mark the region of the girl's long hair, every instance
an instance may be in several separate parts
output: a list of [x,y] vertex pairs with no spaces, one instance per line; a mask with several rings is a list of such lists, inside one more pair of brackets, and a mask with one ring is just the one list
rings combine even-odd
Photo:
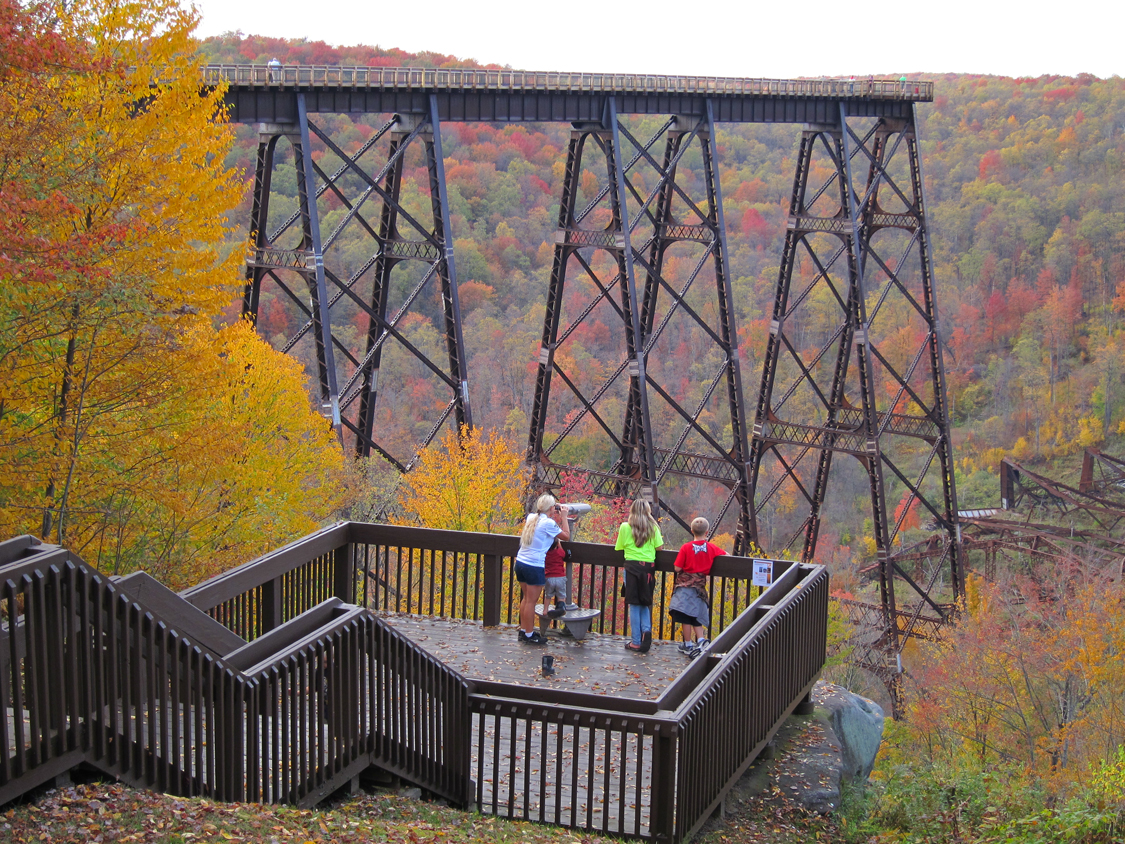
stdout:
[[556,503],[555,497],[545,492],[537,499],[534,512],[528,514],[521,532],[520,543],[520,548],[527,548],[531,545],[540,515],[547,514]]
[[639,547],[644,546],[654,534],[658,526],[652,517],[650,504],[645,500],[636,498],[631,505],[628,518],[628,523],[632,532],[635,545]]

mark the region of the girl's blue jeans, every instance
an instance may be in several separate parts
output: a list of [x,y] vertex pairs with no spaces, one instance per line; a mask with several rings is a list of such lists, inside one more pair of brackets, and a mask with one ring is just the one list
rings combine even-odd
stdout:
[[652,627],[651,620],[651,607],[647,606],[629,604],[629,618],[630,630],[633,644],[640,646],[644,632],[651,632]]

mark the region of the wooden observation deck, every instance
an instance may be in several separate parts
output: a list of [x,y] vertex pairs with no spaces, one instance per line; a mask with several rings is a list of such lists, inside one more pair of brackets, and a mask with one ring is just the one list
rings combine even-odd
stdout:
[[[176,595],[145,577],[105,579],[69,551],[24,537],[0,544],[0,696],[7,716],[0,720],[0,802],[7,802],[84,763],[132,785],[216,799],[314,805],[375,765],[459,805],[502,816],[660,841],[684,841],[710,814],[791,711],[806,699],[824,663],[829,575],[823,567],[777,562],[774,582],[763,591],[750,585],[751,560],[720,557],[712,573],[713,643],[708,653],[690,662],[674,651],[666,608],[673,554],[660,552],[652,652],[642,658],[624,650],[620,555],[606,546],[573,543],[578,602],[602,610],[592,632],[581,641],[538,648],[517,645],[510,623],[518,609],[518,593],[509,573],[518,538],[343,522]],[[556,656],[556,676],[544,679],[538,665],[544,651]]]

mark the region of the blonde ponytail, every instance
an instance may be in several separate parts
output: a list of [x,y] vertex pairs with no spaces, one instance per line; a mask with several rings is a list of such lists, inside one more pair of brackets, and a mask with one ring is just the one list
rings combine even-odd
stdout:
[[635,499],[631,505],[628,519],[628,523],[633,536],[633,542],[638,548],[644,546],[655,533],[658,526],[651,514],[651,508],[648,502],[642,499]]
[[536,501],[535,511],[527,515],[520,536],[520,548],[527,548],[531,546],[538,521],[540,516],[549,512],[556,505],[556,499],[552,495],[544,493]]

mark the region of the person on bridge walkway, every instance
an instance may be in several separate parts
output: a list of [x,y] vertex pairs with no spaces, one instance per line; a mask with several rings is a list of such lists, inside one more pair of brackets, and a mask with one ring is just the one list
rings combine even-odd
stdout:
[[522,592],[519,613],[520,626],[518,636],[520,643],[535,645],[546,645],[546,640],[535,628],[535,608],[546,582],[545,569],[546,554],[560,536],[564,541],[570,538],[567,506],[558,504],[551,494],[543,494],[537,499],[534,512],[528,514],[521,533],[520,544],[514,563],[516,580],[520,583]]
[[621,524],[615,545],[615,549],[624,551],[625,567],[624,599],[629,608],[629,623],[632,640],[624,646],[628,650],[640,653],[647,653],[651,646],[652,636],[651,608],[655,582],[655,552],[662,547],[663,541],[657,522],[653,519],[649,502],[638,498],[631,505],[628,520]]
[[669,604],[669,614],[673,622],[681,624],[683,641],[679,647],[680,652],[694,659],[710,644],[706,636],[710,616],[709,593],[708,588],[711,569],[715,558],[726,554],[723,550],[706,539],[709,528],[709,520],[698,516],[690,524],[693,539],[682,546],[674,563],[675,573],[674,589]]

